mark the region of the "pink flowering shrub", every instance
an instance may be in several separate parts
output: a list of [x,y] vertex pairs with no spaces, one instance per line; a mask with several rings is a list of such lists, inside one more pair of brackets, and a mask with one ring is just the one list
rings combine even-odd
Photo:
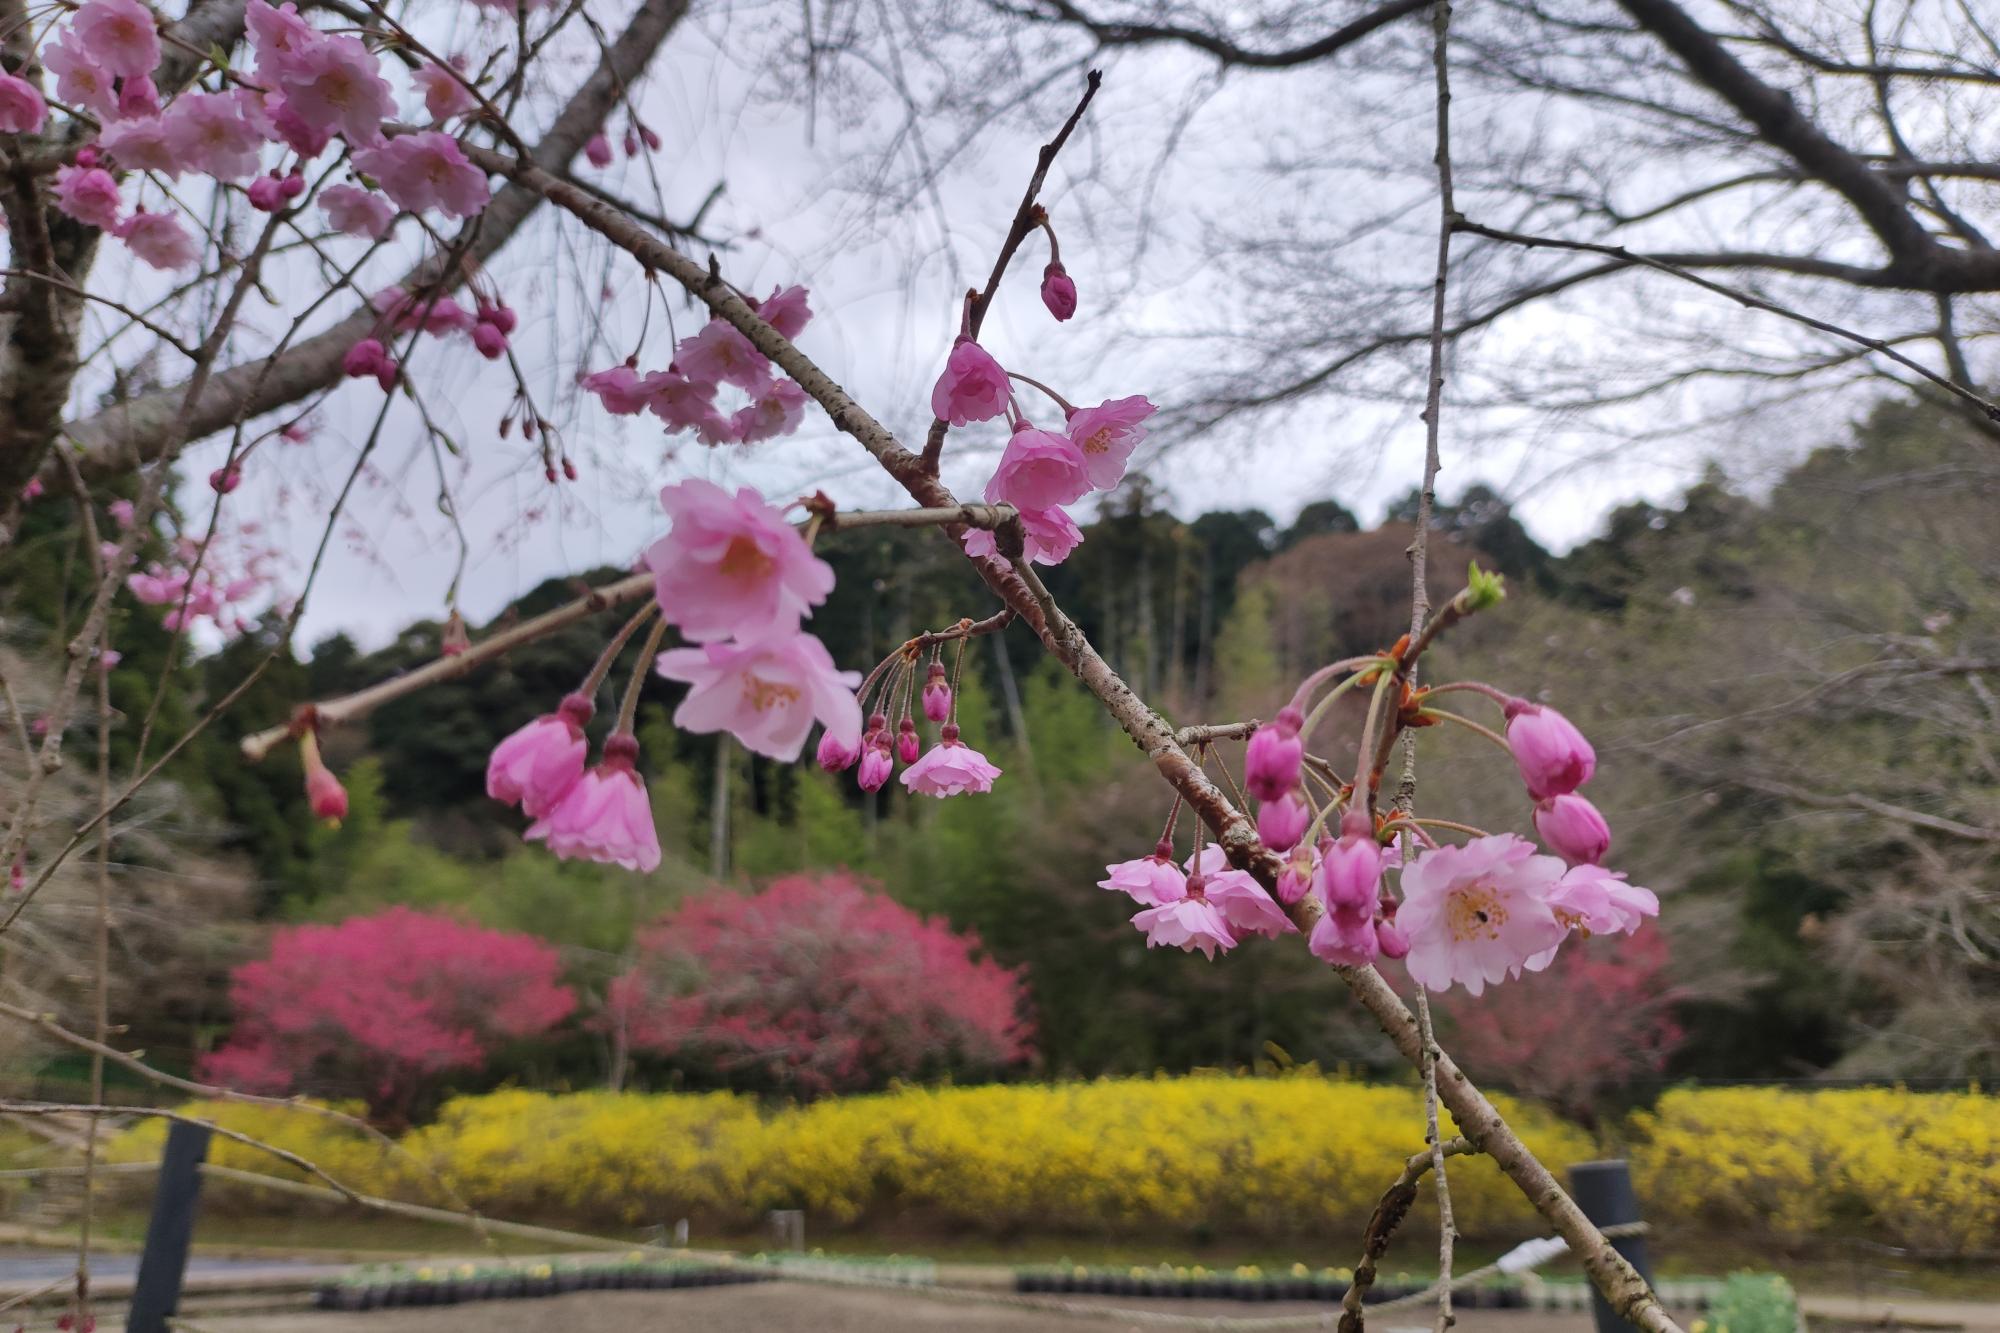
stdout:
[[981,957],[979,937],[918,916],[851,874],[782,877],[752,896],[716,893],[685,903],[641,934],[637,964],[612,984],[607,1007],[634,1047],[712,1070],[726,1078],[814,1094],[861,1089],[945,1069],[991,1070],[1021,1063],[1032,1054],[1020,973]]
[[503,1043],[541,1035],[570,1015],[576,998],[560,981],[560,961],[553,947],[525,935],[483,928],[445,916],[399,907],[332,925],[303,925],[274,931],[268,956],[236,968],[230,986],[237,1021],[227,1042],[202,1061],[201,1076],[253,1093],[362,1096],[376,1116],[399,1122],[448,1075],[480,1070]]

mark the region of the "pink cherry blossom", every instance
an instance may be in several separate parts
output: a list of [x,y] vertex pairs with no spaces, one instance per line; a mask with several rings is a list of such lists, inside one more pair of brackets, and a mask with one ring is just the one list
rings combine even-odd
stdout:
[[55,197],[58,208],[68,216],[87,225],[104,230],[113,230],[118,223],[122,203],[116,179],[107,171],[98,167],[85,168],[65,166],[55,172]]
[[401,208],[413,212],[434,208],[449,216],[462,218],[475,215],[485,208],[491,196],[485,174],[469,162],[452,136],[433,130],[398,136],[385,147],[357,152],[354,156],[356,167],[377,179],[384,193]]
[[715,381],[690,379],[675,369],[647,374],[641,383],[640,390],[645,396],[645,407],[672,430],[697,430],[714,414]]
[[245,12],[245,23],[252,46],[258,57],[257,74],[266,84],[277,80],[282,63],[319,39],[320,33],[298,15],[296,4],[290,3],[274,8],[264,0],[249,0]]
[[941,741],[904,770],[900,780],[911,792],[942,798],[962,794],[983,794],[989,792],[1002,771],[981,753],[959,741],[957,726],[947,725],[941,729]]
[[412,75],[412,81],[423,95],[426,110],[434,122],[471,111],[478,103],[461,77],[443,65],[427,62]]
[[283,206],[284,198],[281,182],[278,178],[266,175],[252,181],[246,192],[249,201],[255,210],[273,214]]
[[1536,830],[1548,847],[1571,865],[1599,863],[1610,847],[1611,835],[1607,822],[1593,804],[1580,795],[1566,794],[1537,802],[1532,819]]
[[1591,863],[1570,868],[1548,897],[1557,917],[1572,927],[1594,934],[1634,933],[1647,918],[1658,917],[1660,900],[1651,890],[1627,883],[1624,873],[1609,871]]
[[635,770],[638,746],[630,735],[614,734],[605,744],[602,761],[576,779],[552,809],[523,833],[528,841],[544,841],[559,859],[585,859],[644,873],[657,869],[662,857],[647,789]]
[[801,387],[789,379],[779,379],[770,382],[749,405],[735,414],[731,423],[733,432],[742,443],[749,444],[790,434],[797,429],[803,418],[807,395]]
[[1146,934],[1148,948],[1167,946],[1192,951],[1198,949],[1211,961],[1217,950],[1226,951],[1236,946],[1236,937],[1218,909],[1204,898],[1188,896],[1172,902],[1142,910],[1132,918],[1132,923]]
[[987,503],[1007,503],[1021,509],[1043,510],[1076,501],[1091,489],[1081,450],[1065,435],[1034,428],[1024,420],[1018,424],[984,493]]
[[752,488],[741,488],[734,496],[711,482],[694,479],[663,488],[660,499],[672,524],[667,535],[648,549],[645,560],[655,577],[656,594],[667,622],[678,626],[688,638],[700,641],[734,636],[745,639],[791,632],[833,589],[832,567],[812,555],[799,533]]
[[1106,866],[1107,878],[1098,882],[1099,888],[1123,892],[1143,906],[1163,906],[1187,897],[1187,877],[1173,861],[1164,844],[1153,855]]
[[860,756],[858,747],[844,742],[836,733],[830,730],[824,730],[816,751],[815,760],[823,770],[830,773],[841,772],[854,765]]
[[162,110],[162,100],[157,87],[150,77],[126,78],[120,86],[118,96],[118,115],[122,118],[149,117],[159,115]]
[[1312,819],[1312,811],[1297,794],[1289,792],[1277,801],[1264,801],[1257,812],[1257,827],[1260,840],[1271,850],[1282,853],[1294,847],[1305,832]]
[[258,171],[264,138],[242,113],[242,104],[234,95],[187,92],[176,98],[164,115],[168,143],[183,168],[225,180],[234,180],[253,175]]
[[157,269],[168,270],[183,268],[194,263],[199,256],[199,249],[175,215],[164,213],[150,213],[140,209],[120,224],[115,233],[140,260]]
[[931,395],[933,415],[955,426],[992,419],[1002,414],[1011,398],[1011,388],[1005,370],[984,348],[969,338],[962,337],[957,340]]
[[921,743],[915,729],[914,720],[905,717],[900,723],[895,741],[895,752],[897,760],[904,765],[911,765],[917,763],[921,750]]
[[662,677],[687,683],[692,687],[673,715],[675,726],[699,734],[727,731],[753,752],[788,763],[798,758],[815,718],[844,745],[859,745],[862,718],[854,692],[862,680],[858,672],[839,672],[821,641],[810,634],[791,632],[743,642],[714,643],[660,653],[656,668]]
[[72,31],[82,48],[90,52],[100,67],[114,77],[134,78],[149,75],[160,61],[160,44],[152,11],[137,0],[87,0],[75,14]]
[[877,791],[888,782],[893,773],[893,762],[885,743],[868,748],[860,759],[857,774],[857,784],[861,790],[871,793]]
[[[1084,540],[1081,530],[1067,512],[1058,506],[1045,509],[1019,509],[1019,515],[1023,532],[1023,556],[1031,562],[1051,566],[1061,564]],[[997,538],[991,530],[968,528],[962,539],[964,549],[975,558],[995,556],[998,552]]]
[[605,409],[615,415],[636,415],[647,409],[649,397],[637,372],[633,367],[622,364],[581,377],[579,383],[585,390],[596,395]]
[[57,77],[56,96],[60,102],[82,107],[105,120],[113,119],[118,111],[113,76],[85,51],[73,32],[63,39],[45,46],[41,54],[44,67]]
[[603,132],[599,131],[588,140],[584,148],[585,157],[592,166],[602,169],[610,166],[615,158],[609,141]]
[[953,695],[941,663],[933,662],[928,670],[926,683],[921,693],[921,707],[927,719],[940,724],[950,717]]
[[482,321],[476,324],[472,331],[471,338],[475,347],[484,358],[490,360],[497,360],[507,352],[509,344],[507,336],[494,324]]
[[46,119],[48,106],[40,91],[27,81],[13,74],[0,73],[0,132],[13,133],[31,133],[39,130]]
[[1374,961],[1379,949],[1379,938],[1373,919],[1366,915],[1357,916],[1344,912],[1327,912],[1316,921],[1308,937],[1308,950],[1317,958],[1332,965],[1354,967],[1366,966]]
[[315,734],[309,730],[300,737],[300,756],[305,778],[305,789],[312,814],[321,820],[336,823],[347,816],[349,806],[348,795],[340,781],[324,764]]
[[341,184],[327,187],[318,194],[318,201],[331,227],[343,234],[379,239],[388,233],[396,215],[395,207],[377,193],[356,186]]
[[1321,863],[1314,883],[1327,910],[1362,916],[1371,915],[1378,899],[1383,865],[1383,849],[1368,829],[1368,817],[1357,810],[1343,819],[1341,838],[1321,847]]
[[1239,936],[1254,934],[1274,938],[1282,934],[1297,933],[1297,927],[1273,898],[1246,871],[1227,869],[1208,880],[1202,887],[1207,900],[1220,911],[1233,932]]
[[1411,944],[1408,934],[1392,920],[1379,917],[1374,920],[1373,925],[1378,948],[1381,956],[1397,960],[1407,957]]
[[135,171],[155,171],[177,178],[183,168],[178,149],[164,116],[153,116],[131,119],[108,125],[99,136],[99,143],[122,167]]
[[728,383],[754,393],[761,391],[770,376],[770,363],[740,330],[716,318],[697,333],[681,340],[676,346],[674,363],[688,379],[716,383]]
[[1479,838],[1465,845],[1440,847],[1420,853],[1401,872],[1403,899],[1396,921],[1411,943],[1407,963],[1411,977],[1433,991],[1444,991],[1458,982],[1473,996],[1524,966],[1527,960],[1560,943],[1567,930],[1556,918],[1547,899],[1565,871],[1558,859],[1537,854],[1532,844],[1510,833]]
[[1243,784],[1249,793],[1261,800],[1277,800],[1298,786],[1305,744],[1299,734],[1305,720],[1299,709],[1286,705],[1272,721],[1256,728],[1246,749]]
[[[376,58],[357,38],[317,33],[278,61],[275,81],[287,112],[318,131],[341,134],[352,145],[376,154],[383,122],[395,113],[391,87],[381,76]],[[356,166],[372,175],[383,177],[388,166],[371,166],[357,153]],[[400,136],[398,143],[441,137],[426,133]],[[395,161],[407,161],[408,150]],[[478,180],[483,193],[484,176]]]
[[329,130],[305,119],[281,95],[268,95],[263,100],[263,106],[277,138],[305,159],[315,158],[331,141],[332,135]]
[[1517,698],[1506,705],[1506,738],[1520,774],[1532,797],[1539,801],[1573,792],[1591,778],[1595,769],[1595,752],[1581,732],[1559,712]]
[[788,339],[796,339],[809,322],[811,315],[806,288],[795,285],[774,290],[771,296],[755,304],[759,317]]
[[1040,290],[1041,297],[1045,306],[1057,321],[1067,321],[1075,315],[1078,305],[1078,296],[1075,284],[1059,261],[1051,261],[1045,268]]
[[502,740],[491,754],[485,779],[488,797],[520,808],[531,818],[538,818],[550,811],[583,775],[587,746],[583,730],[594,710],[590,700],[574,693],[564,698],[557,712],[537,717]]
[[1157,410],[1144,395],[1106,401],[1098,406],[1073,410],[1067,417],[1067,432],[1082,452],[1092,487],[1109,490],[1122,480],[1131,455],[1147,434],[1143,422]]
[[430,291],[420,295],[412,295],[399,285],[392,285],[377,292],[371,299],[372,307],[391,321],[398,332],[409,332],[419,329],[435,336],[469,330],[476,318],[448,293]]
[[1296,904],[1310,889],[1319,864],[1319,854],[1316,847],[1302,843],[1293,848],[1282,869],[1277,886],[1277,898],[1286,905]]

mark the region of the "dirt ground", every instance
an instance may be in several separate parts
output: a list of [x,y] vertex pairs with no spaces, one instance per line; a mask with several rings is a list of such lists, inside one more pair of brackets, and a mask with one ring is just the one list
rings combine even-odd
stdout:
[[[484,1302],[452,1307],[351,1314],[306,1314],[200,1318],[200,1327],[213,1333],[507,1333],[598,1333],[626,1329],[699,1330],[703,1333],[759,1333],[779,1329],[809,1329],[816,1333],[859,1333],[944,1328],[964,1333],[1040,1333],[1044,1330],[1130,1329],[1142,1333],[1164,1325],[1102,1316],[1087,1317],[903,1292],[775,1282],[744,1286],[659,1293],[597,1292],[542,1299]],[[1168,1314],[1251,1320],[1324,1311],[1327,1307],[1293,1303],[1245,1304],[1240,1302],[1096,1298],[1092,1304]],[[1590,1333],[1588,1315],[1529,1311],[1466,1311],[1456,1326],[1465,1333]],[[1370,1319],[1371,1333],[1428,1333],[1427,1312],[1405,1311]]]

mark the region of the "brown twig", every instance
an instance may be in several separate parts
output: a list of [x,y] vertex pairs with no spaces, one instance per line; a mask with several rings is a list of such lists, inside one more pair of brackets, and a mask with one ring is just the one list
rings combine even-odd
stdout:
[[1374,1283],[1380,1261],[1394,1233],[1415,1202],[1419,1181],[1432,1169],[1435,1159],[1477,1152],[1473,1145],[1462,1137],[1456,1137],[1437,1147],[1429,1146],[1409,1158],[1395,1181],[1385,1190],[1371,1214],[1364,1232],[1362,1256],[1355,1266],[1349,1287],[1343,1298],[1338,1333],[1362,1333],[1365,1327],[1364,1298]]

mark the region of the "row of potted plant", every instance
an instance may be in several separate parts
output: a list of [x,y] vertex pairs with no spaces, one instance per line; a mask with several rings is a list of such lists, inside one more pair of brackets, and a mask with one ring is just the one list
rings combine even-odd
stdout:
[[[1144,1297],[1337,1302],[1345,1296],[1352,1279],[1351,1269],[1339,1268],[1312,1269],[1297,1263],[1288,1269],[1268,1270],[1251,1264],[1218,1271],[1201,1266],[1108,1267],[1060,1264],[1017,1268],[1014,1287],[1021,1292],[1092,1294]],[[1521,1308],[1527,1303],[1521,1283],[1503,1279],[1460,1289],[1456,1303],[1471,1308]],[[1427,1284],[1404,1273],[1376,1281],[1365,1296],[1370,1303],[1420,1292]]]
[[475,1301],[556,1296],[586,1290],[658,1290],[726,1285],[770,1280],[772,1273],[749,1267],[629,1258],[614,1262],[583,1260],[562,1263],[425,1265],[364,1269],[317,1290],[314,1304],[323,1310],[358,1311],[408,1306],[447,1305]]

